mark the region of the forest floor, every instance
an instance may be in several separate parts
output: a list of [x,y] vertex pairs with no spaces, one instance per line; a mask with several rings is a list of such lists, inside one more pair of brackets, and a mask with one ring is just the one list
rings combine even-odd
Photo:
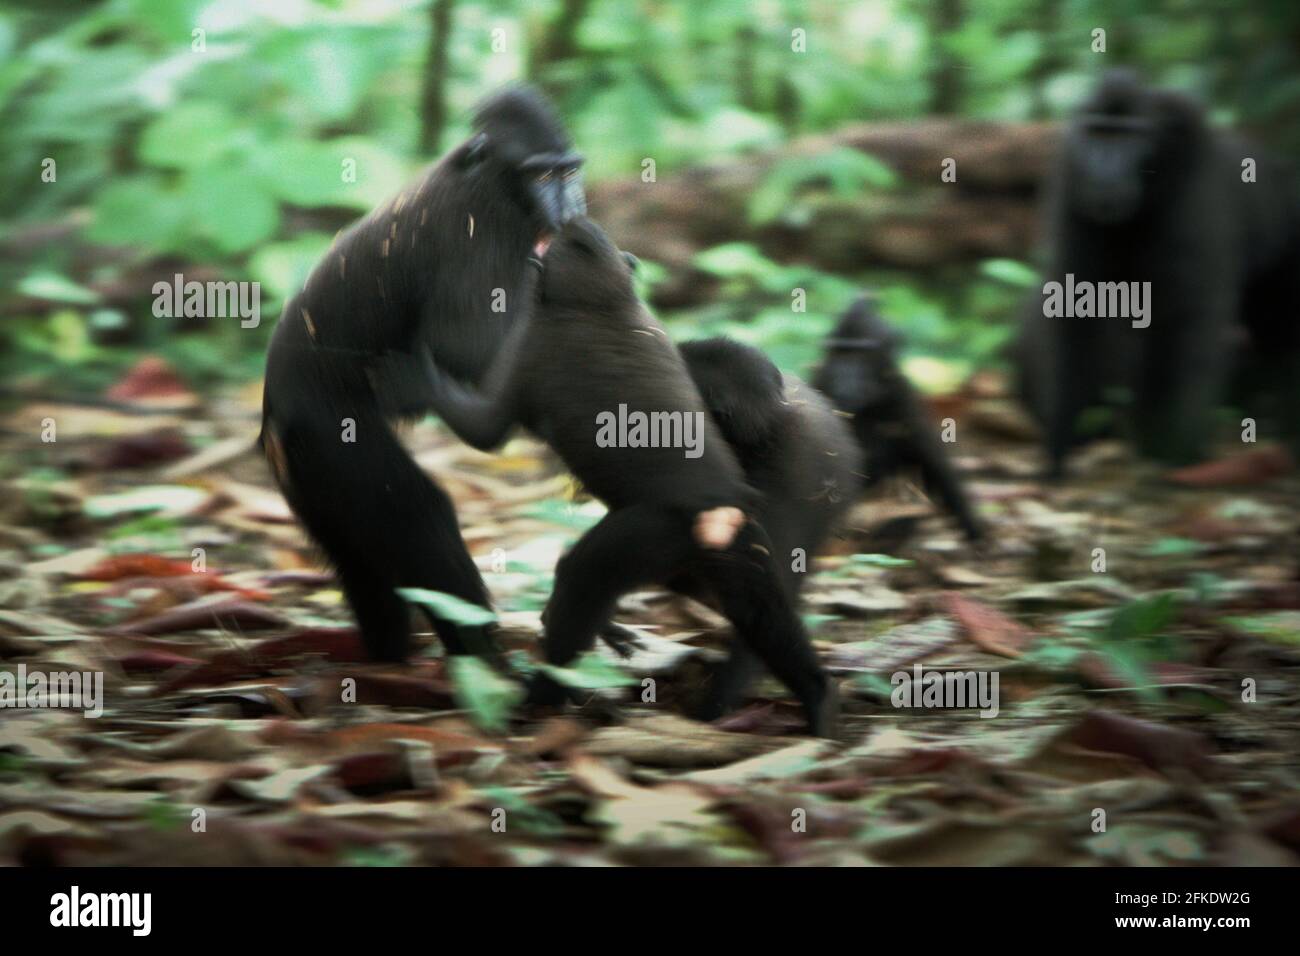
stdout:
[[[0,861],[88,864],[1156,864],[1294,864],[1300,862],[1300,480],[1267,448],[1172,476],[1136,461],[1117,443],[1098,443],[1079,455],[1069,481],[1048,488],[1035,479],[1040,459],[993,386],[948,405],[963,430],[954,454],[991,529],[991,545],[974,552],[913,486],[895,480],[867,495],[810,574],[804,605],[820,657],[839,683],[845,708],[841,740],[805,739],[797,706],[770,678],[756,686],[744,708],[711,726],[684,716],[729,635],[708,608],[654,591],[628,596],[617,617],[642,631],[643,646],[625,660],[605,648],[581,672],[595,706],[547,717],[507,718],[500,680],[473,667],[451,674],[430,637],[408,667],[365,665],[342,598],[292,519],[253,448],[258,404],[252,388],[211,400],[169,393],[172,410],[143,415],[32,402],[4,416],[0,452],[0,674],[103,673],[103,715],[92,719],[73,709],[13,709],[0,718]],[[469,450],[432,422],[408,433],[419,462],[445,482],[500,612],[506,646],[533,655],[555,559],[600,510],[572,498],[570,481],[537,443],[519,438],[494,457]],[[916,666],[997,676],[997,712],[894,707],[894,675]],[[40,441],[46,418],[57,424],[57,442]],[[128,382],[119,395],[151,396]]]

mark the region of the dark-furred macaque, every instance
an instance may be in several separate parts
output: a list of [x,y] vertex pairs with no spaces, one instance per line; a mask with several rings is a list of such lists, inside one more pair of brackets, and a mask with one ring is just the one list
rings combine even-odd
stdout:
[[[299,294],[286,305],[273,336],[267,360],[261,442],[277,480],[294,512],[337,570],[369,655],[378,660],[404,660],[410,646],[409,608],[396,591],[399,586],[437,590],[487,607],[488,593],[464,544],[450,498],[419,469],[388,424],[402,410],[400,396],[379,370],[401,357],[435,351],[440,366],[465,381],[478,381],[517,318],[528,262],[570,218],[586,211],[577,155],[553,109],[535,92],[514,87],[488,99],[476,111],[474,133],[407,190],[342,233]],[[449,653],[484,651],[489,635],[426,612]]]
[[[708,411],[678,351],[634,294],[629,264],[599,228],[585,219],[574,219],[559,232],[542,260],[532,316],[505,344],[478,394],[463,388],[439,370],[427,352],[419,369],[394,370],[391,377],[411,383],[414,402],[426,401],[463,440],[483,450],[498,446],[515,425],[522,425],[550,444],[590,493],[607,504],[609,511],[558,563],[553,593],[545,613],[545,657],[550,664],[565,665],[593,644],[622,593],[683,578],[702,583],[742,640],[802,704],[813,735],[830,735],[835,728],[839,707],[833,684],[821,668],[774,560],[775,546],[760,522],[748,520],[725,549],[700,544],[698,516],[720,508],[739,508],[752,515],[757,500],[737,458]],[[545,675],[532,683],[533,703],[559,703],[564,691]]]
[[1173,465],[1202,458],[1237,355],[1238,323],[1246,328],[1254,353],[1291,371],[1272,374],[1280,380],[1295,379],[1299,325],[1294,318],[1300,299],[1300,220],[1293,176],[1232,135],[1210,128],[1202,106],[1185,95],[1149,88],[1128,70],[1109,71],[1069,124],[1050,185],[1047,203],[1048,260],[1042,297],[1027,311],[1017,354],[1022,392],[1045,432],[1050,476],[1061,476],[1067,454],[1084,440],[1079,418],[1087,409],[1112,404],[1126,392],[1132,405],[1127,421],[1140,454]]
[[898,365],[898,353],[903,337],[880,314],[872,297],[862,296],[851,305],[825,342],[825,354],[812,383],[841,411],[852,416],[853,429],[864,455],[865,481],[869,485],[900,472],[916,471],[927,493],[938,498],[958,522],[969,541],[976,542],[983,538],[983,529],[946,454],[935,423],[929,420],[918,394]]
[[[785,376],[760,350],[723,337],[685,342],[679,349],[705,404],[741,464],[748,483],[761,494],[753,515],[772,540],[774,560],[793,599],[799,595],[815,556],[842,515],[858,498],[862,485],[862,453],[848,424],[822,395],[794,376]],[[716,677],[698,716],[711,720],[736,706],[760,663],[744,641],[733,642],[726,662]],[[708,601],[707,583],[681,578],[668,582],[672,589]]]

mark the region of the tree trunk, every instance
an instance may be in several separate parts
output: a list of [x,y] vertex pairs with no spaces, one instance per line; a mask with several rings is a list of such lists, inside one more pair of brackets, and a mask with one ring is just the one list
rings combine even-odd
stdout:
[[964,97],[964,67],[956,55],[944,47],[942,41],[961,28],[963,16],[962,0],[937,0],[932,7],[934,12],[930,33],[936,48],[929,80],[931,89],[931,114],[938,116],[952,116],[959,114]]
[[419,140],[419,152],[426,157],[437,153],[446,120],[445,86],[448,69],[448,48],[452,10],[455,0],[433,0],[430,7],[430,35],[427,62],[421,96],[421,124]]
[[577,57],[580,53],[577,41],[577,32],[589,9],[590,0],[563,0],[561,11],[552,23],[547,26],[530,59],[528,71],[530,79],[539,86],[551,97],[560,98],[561,92],[546,75],[546,68],[552,64]]

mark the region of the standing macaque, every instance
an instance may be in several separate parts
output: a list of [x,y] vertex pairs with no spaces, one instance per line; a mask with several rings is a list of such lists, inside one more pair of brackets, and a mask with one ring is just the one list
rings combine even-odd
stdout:
[[[410,645],[410,614],[397,588],[434,589],[486,607],[489,596],[463,541],[451,500],[415,463],[389,425],[403,410],[394,385],[376,370],[433,348],[443,369],[469,381],[478,381],[517,319],[528,262],[570,218],[586,211],[577,155],[551,106],[529,89],[509,89],[485,101],[475,115],[475,133],[404,192],[342,233],[298,294],[286,304],[272,339],[267,360],[261,444],[287,501],[336,570],[370,656],[376,660],[403,661]],[[462,626],[424,609],[449,653],[483,652],[492,642],[482,628]]]
[[[1239,325],[1248,332],[1247,354],[1260,363],[1261,375],[1294,399],[1300,397],[1300,325],[1294,318],[1300,302],[1300,217],[1293,175],[1230,134],[1211,128],[1200,104],[1185,95],[1146,87],[1131,71],[1108,71],[1068,126],[1047,196],[1048,263],[1041,297],[1027,308],[1018,353],[1022,393],[1044,429],[1051,477],[1063,475],[1066,455],[1086,438],[1079,424],[1085,410],[1131,401],[1127,422],[1140,454],[1172,465],[1201,459],[1233,371]],[[1295,405],[1281,412],[1295,427]]]

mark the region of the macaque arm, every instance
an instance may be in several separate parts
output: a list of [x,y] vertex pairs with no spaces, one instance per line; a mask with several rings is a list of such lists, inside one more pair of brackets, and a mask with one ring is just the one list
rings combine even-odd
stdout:
[[514,406],[513,373],[497,379],[495,390],[484,393],[468,388],[438,368],[426,349],[424,353],[428,382],[430,407],[463,441],[475,448],[486,451],[494,449],[502,444],[517,421]]
[[417,341],[413,351],[391,351],[371,365],[370,375],[384,410],[390,414],[405,415],[434,412],[466,443],[485,451],[500,445],[518,419],[515,410],[519,391],[520,361],[531,320],[531,306],[538,270],[530,266],[519,294],[524,305],[484,375],[481,391],[468,388],[440,368],[427,344]]
[[367,372],[381,409],[385,415],[405,417],[420,415],[429,412],[432,407],[432,387],[424,359],[423,346],[417,352],[391,351],[370,362]]
[[369,375],[383,411],[390,415],[406,416],[434,412],[466,443],[485,451],[501,445],[515,421],[514,380],[518,370],[513,358],[520,350],[522,329],[514,329],[503,347],[497,358],[487,376],[484,392],[472,390],[438,367],[427,345],[419,343],[414,352],[391,351],[370,364]]
[[524,304],[483,378],[481,391],[472,391],[438,369],[426,349],[427,374],[431,384],[430,406],[463,441],[480,450],[490,450],[500,445],[519,419],[518,411],[524,371],[522,363],[532,323],[532,308],[539,269],[530,264],[519,294]]

